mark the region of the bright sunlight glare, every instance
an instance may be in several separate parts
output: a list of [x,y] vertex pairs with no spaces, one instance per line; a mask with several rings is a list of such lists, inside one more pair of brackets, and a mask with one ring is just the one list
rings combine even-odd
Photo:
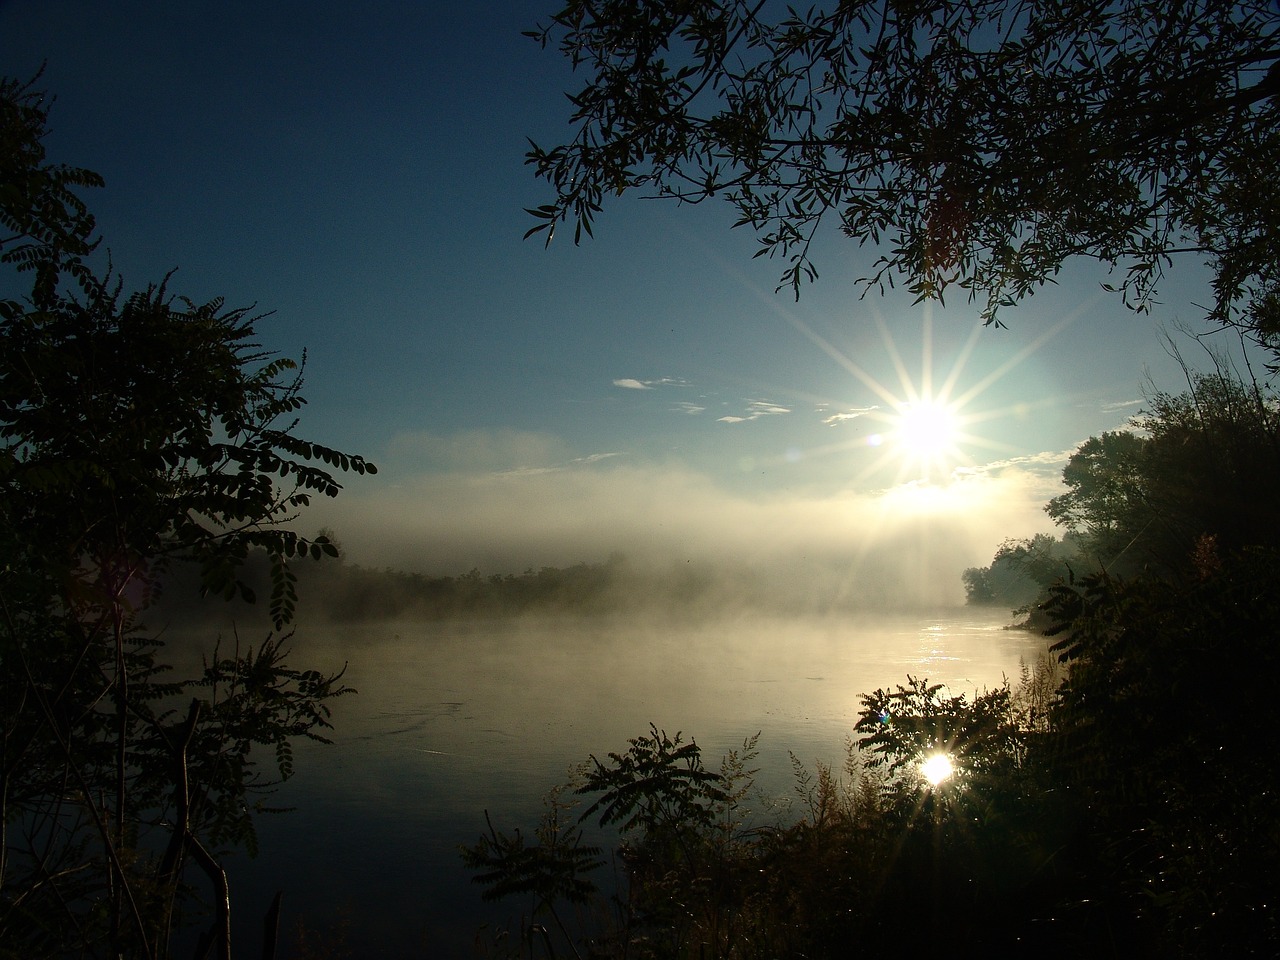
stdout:
[[933,754],[926,758],[920,765],[920,771],[930,785],[936,787],[954,774],[954,768],[950,759],[945,754]]
[[958,436],[958,418],[955,411],[947,404],[936,400],[922,399],[899,406],[894,433],[896,442],[902,447],[904,455],[917,462],[931,462],[944,458],[954,449]]
[[888,506],[907,513],[938,512],[962,507],[969,502],[964,496],[941,495],[960,485],[951,482],[969,472],[980,449],[1008,454],[1014,450],[992,430],[993,421],[1015,414],[1024,415],[1028,405],[981,407],[977,403],[1004,376],[1060,332],[1075,318],[1071,313],[981,377],[966,376],[966,366],[986,327],[975,322],[966,341],[955,350],[947,370],[936,371],[931,311],[927,304],[921,315],[921,352],[918,364],[910,365],[900,352],[882,315],[872,312],[889,360],[890,376],[876,375],[856,362],[851,355],[787,312],[783,315],[800,332],[850,374],[862,387],[848,399],[818,398],[820,407],[837,410],[826,422],[834,426],[862,421],[859,427],[844,428],[855,436],[815,448],[808,453],[838,454],[852,449],[872,456],[859,456],[858,482],[891,478],[887,490],[894,495]]

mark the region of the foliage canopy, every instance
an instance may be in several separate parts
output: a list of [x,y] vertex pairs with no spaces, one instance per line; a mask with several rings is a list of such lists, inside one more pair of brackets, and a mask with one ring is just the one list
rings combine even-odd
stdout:
[[885,244],[865,287],[881,289],[902,279],[918,298],[940,297],[953,285],[982,302],[987,321],[1052,279],[1070,257],[1085,256],[1122,271],[1125,302],[1143,309],[1175,254],[1195,254],[1212,265],[1216,280],[1212,318],[1270,328],[1280,265],[1280,189],[1271,173],[1280,157],[1279,11],[1265,0],[868,0],[798,8],[765,0],[708,0],[638,4],[628,0],[572,0],[529,36],[558,50],[585,79],[570,96],[573,138],[556,146],[532,144],[526,159],[555,192],[554,200],[530,211],[548,242],[559,224],[573,222],[575,242],[589,233],[606,197],[632,191],[694,204],[721,195],[758,235],[762,254],[785,261],[782,285],[795,289],[817,273],[808,251],[819,225],[831,220],[859,243]]

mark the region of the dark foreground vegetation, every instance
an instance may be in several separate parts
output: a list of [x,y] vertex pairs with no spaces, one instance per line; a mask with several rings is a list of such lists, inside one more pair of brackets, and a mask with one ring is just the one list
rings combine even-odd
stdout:
[[[302,440],[292,432],[302,400],[299,364],[266,353],[256,344],[256,317],[215,300],[200,305],[171,294],[163,281],[125,295],[122,280],[94,260],[94,220],[75,191],[101,182],[89,171],[46,162],[43,145],[48,99],[27,83],[0,81],[0,260],[7,267],[3,291],[22,297],[0,300],[0,958],[166,958],[182,942],[188,955],[230,958],[230,898],[222,857],[233,849],[256,850],[254,821],[272,784],[290,775],[295,738],[324,739],[331,699],[348,692],[339,675],[292,667],[287,659],[297,590],[289,561],[334,552],[324,539],[306,540],[284,526],[316,495],[335,495],[340,487],[327,470],[372,472],[364,459]],[[171,563],[187,563],[205,594],[245,597],[250,589],[239,572],[250,555],[265,558],[271,626],[250,638],[206,636],[203,668],[179,676],[162,632],[145,627],[154,587]]]

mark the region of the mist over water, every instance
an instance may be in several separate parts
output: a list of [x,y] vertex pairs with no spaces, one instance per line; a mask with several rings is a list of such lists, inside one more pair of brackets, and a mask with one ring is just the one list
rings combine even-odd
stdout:
[[946,684],[957,695],[996,686],[1043,650],[1043,639],[1006,629],[1004,612],[953,607],[918,613],[864,613],[835,616],[737,616],[690,621],[672,616],[558,617],[337,625],[299,635],[294,661],[327,669],[349,662],[346,679],[360,694],[336,701],[334,746],[304,745],[297,752],[297,773],[272,800],[298,809],[284,817],[260,817],[262,856],[231,869],[249,938],[275,889],[286,888],[284,939],[301,915],[310,929],[332,927],[345,915],[360,954],[390,957],[469,956],[477,928],[519,913],[521,903],[483,904],[458,855],[459,844],[472,844],[484,829],[486,809],[498,830],[535,827],[546,792],[589,756],[621,751],[650,725],[697,740],[708,768],[717,769],[722,754],[761,732],[755,809],[782,811],[794,792],[789,752],[811,767],[816,760],[839,766],[860,706],[859,694],[904,682],[907,674]]
[[945,481],[900,483],[891,490],[850,490],[847,471],[828,484],[787,486],[769,491],[736,491],[687,467],[630,462],[626,457],[556,466],[549,455],[538,469],[495,469],[498,464],[528,462],[530,438],[470,440],[471,445],[519,449],[443,473],[415,473],[411,465],[394,463],[336,500],[314,503],[306,523],[333,528],[354,562],[378,568],[385,564],[430,575],[455,575],[477,566],[485,575],[585,561],[593,564],[619,553],[639,570],[669,574],[671,565],[686,566],[716,584],[721,593],[751,601],[759,591],[802,601],[808,610],[822,611],[835,599],[843,606],[896,607],[944,606],[963,602],[960,570],[987,563],[1003,538],[1029,537],[1049,527],[1042,504],[1061,490],[1061,464],[1009,464],[956,473]]

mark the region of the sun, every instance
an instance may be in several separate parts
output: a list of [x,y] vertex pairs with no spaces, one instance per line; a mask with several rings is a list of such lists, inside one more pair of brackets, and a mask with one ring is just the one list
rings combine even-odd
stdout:
[[953,775],[954,769],[952,762],[945,754],[932,754],[920,763],[920,772],[932,787],[936,787]]
[[932,308],[927,303],[920,316],[919,355],[915,361],[901,353],[884,317],[874,308],[869,315],[880,335],[887,363],[874,372],[799,318],[783,310],[782,316],[801,334],[847,372],[858,386],[844,398],[813,396],[817,408],[828,413],[823,422],[842,431],[842,438],[815,446],[805,453],[841,456],[855,453],[853,485],[872,483],[886,496],[893,495],[900,501],[895,508],[913,512],[953,511],[968,499],[962,495],[980,485],[964,482],[981,471],[982,458],[1011,456],[1016,448],[1001,438],[996,422],[1012,416],[1024,417],[1036,406],[1049,404],[1050,400],[993,404],[992,388],[1008,373],[1074,321],[1076,312],[1069,313],[991,368],[978,373],[968,370],[970,359],[988,328],[978,320],[970,325],[967,338],[950,336],[944,349],[949,362],[943,367],[936,363]]
[[962,434],[960,412],[952,405],[939,399],[922,398],[899,404],[891,418],[891,440],[909,468],[919,468],[923,474],[944,469],[958,459],[961,453],[957,446]]
[[871,396],[846,405],[850,412],[833,416],[826,422],[833,424],[861,420],[858,438],[829,446],[831,451],[862,447],[876,451],[857,476],[861,480],[890,471],[894,476],[893,487],[916,487],[948,484],[958,470],[971,466],[975,447],[1000,446],[989,437],[972,432],[979,423],[990,419],[990,413],[974,409],[975,402],[1004,370],[961,388],[965,368],[983,330],[976,324],[954,356],[949,370],[935,382],[932,311],[926,309],[921,316],[921,356],[914,370],[900,352],[883,318],[876,312],[871,315],[882,338],[889,364],[889,376],[875,376],[850,356],[794,318],[793,324],[866,388]]

